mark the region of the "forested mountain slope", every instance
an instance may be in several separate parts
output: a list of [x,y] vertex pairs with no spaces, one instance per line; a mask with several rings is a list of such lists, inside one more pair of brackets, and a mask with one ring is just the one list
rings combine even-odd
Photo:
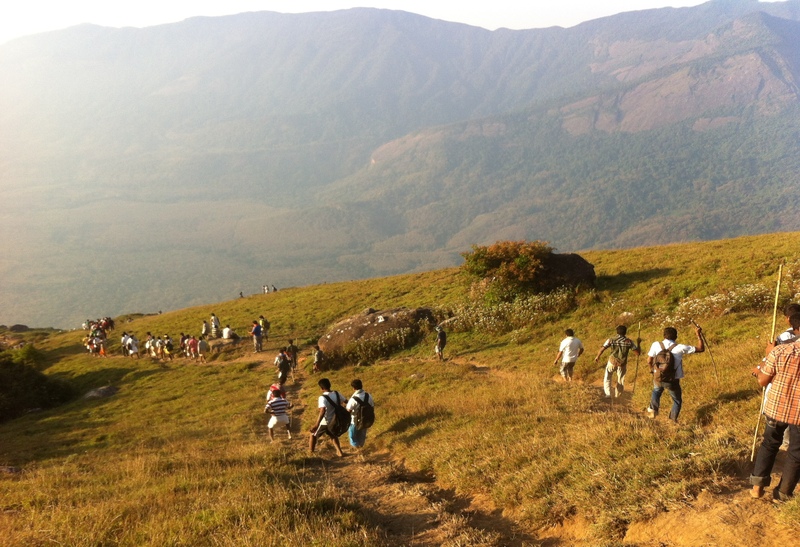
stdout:
[[282,286],[423,270],[455,264],[468,245],[506,238],[546,239],[562,250],[623,246],[797,229],[796,177],[800,2],[714,1],[692,8],[645,10],[591,21],[572,28],[491,31],[395,11],[363,9],[307,14],[250,13],[139,29],[81,26],[15,40],[0,47],[0,203],[0,288],[5,300],[0,321],[62,326],[142,305],[145,311],[168,309],[255,291],[266,282]]

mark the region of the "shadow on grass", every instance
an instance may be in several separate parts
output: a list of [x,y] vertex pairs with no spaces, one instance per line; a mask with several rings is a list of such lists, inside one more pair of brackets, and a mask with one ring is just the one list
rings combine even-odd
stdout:
[[715,414],[722,404],[732,402],[744,401],[760,395],[760,392],[750,389],[745,389],[734,392],[724,393],[717,396],[708,403],[699,407],[697,411],[697,419],[701,426],[707,426],[713,423]]
[[626,272],[613,275],[602,275],[597,277],[596,282],[596,286],[598,290],[612,290],[616,291],[628,289],[632,284],[639,282],[646,282],[661,277],[667,276],[671,273],[672,269],[668,268],[655,268],[646,270],[630,272]]
[[420,414],[408,416],[398,420],[384,432],[381,435],[385,433],[402,433],[413,427],[421,425],[433,419],[445,417],[450,417],[452,413],[448,411],[440,410]]

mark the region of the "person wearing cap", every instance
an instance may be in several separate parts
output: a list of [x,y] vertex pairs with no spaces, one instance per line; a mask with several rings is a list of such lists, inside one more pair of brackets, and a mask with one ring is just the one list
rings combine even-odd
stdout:
[[443,352],[447,342],[447,337],[446,333],[441,326],[436,326],[435,328],[437,335],[435,347],[435,352],[436,356],[440,361],[444,361]]
[[279,389],[271,389],[265,408],[263,412],[271,414],[268,424],[268,431],[271,442],[274,442],[274,436],[273,429],[278,424],[284,425],[289,439],[292,438],[290,427],[291,423],[288,411],[292,406],[286,399]]

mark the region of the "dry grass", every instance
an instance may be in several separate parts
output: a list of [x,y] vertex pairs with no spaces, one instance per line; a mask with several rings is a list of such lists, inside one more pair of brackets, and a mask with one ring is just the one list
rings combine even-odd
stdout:
[[[432,360],[432,337],[390,359],[329,373],[335,387],[344,392],[351,378],[359,376],[378,402],[378,420],[368,437],[371,450],[388,449],[410,469],[432,472],[440,484],[462,495],[485,495],[516,520],[536,529],[579,517],[590,522],[590,543],[620,543],[629,524],[691,503],[702,489],[717,493],[744,485],[760,395],[748,371],[761,354],[772,316],[761,304],[730,310],[692,308],[693,318],[703,323],[713,353],[687,357],[681,426],[643,417],[651,388],[641,359],[635,392],[612,405],[601,400],[600,373],[591,359],[624,313],[635,335],[640,320],[646,347],[660,336],[664,314],[678,312],[686,299],[702,300],[747,285],[774,286],[779,257],[798,263],[800,233],[720,242],[585,254],[599,272],[598,290],[576,295],[577,307],[553,319],[521,325],[502,335],[475,330],[450,334],[445,365]],[[358,499],[338,490],[326,477],[322,461],[304,455],[301,445],[265,445],[262,397],[274,375],[242,347],[204,367],[177,360],[166,366],[146,360],[92,359],[76,349],[79,333],[66,333],[41,342],[46,372],[70,379],[83,390],[111,383],[122,389],[109,401],[80,401],[0,425],[0,465],[20,466],[22,473],[0,475],[0,542],[9,545],[228,545],[378,545],[386,540]],[[288,337],[312,342],[333,322],[367,307],[426,305],[456,308],[469,293],[452,269],[424,274],[295,289],[133,320],[120,329],[159,333],[196,332],[211,310],[240,331],[262,313],[274,324],[267,357]],[[552,362],[565,327],[574,328],[587,347],[573,386],[558,382]],[[441,524],[450,545],[492,545],[497,538],[446,515]],[[314,409],[317,389],[310,381],[292,398]],[[781,507],[779,515],[787,524],[800,525],[796,501]],[[680,341],[693,343],[690,325],[679,322]],[[298,416],[306,430],[314,416]],[[627,386],[632,387],[635,365],[631,362]]]

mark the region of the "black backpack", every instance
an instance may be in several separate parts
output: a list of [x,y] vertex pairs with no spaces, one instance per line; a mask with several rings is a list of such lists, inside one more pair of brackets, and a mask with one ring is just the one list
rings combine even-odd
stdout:
[[353,398],[357,403],[353,413],[355,421],[356,430],[363,430],[367,429],[373,425],[375,420],[374,407],[369,404],[369,394],[365,393],[364,399],[363,401],[357,397],[353,396]]
[[[351,420],[349,412],[341,404],[335,403],[326,395],[322,396],[334,407],[334,419],[332,422],[328,422],[327,427],[329,432],[338,437],[345,433],[349,428]],[[332,392],[337,394],[337,401],[341,401],[342,397],[338,392]]]
[[674,345],[667,349],[662,342],[659,342],[661,349],[654,358],[653,366],[654,382],[659,383],[668,383],[674,381],[676,376],[675,357],[670,350]]

